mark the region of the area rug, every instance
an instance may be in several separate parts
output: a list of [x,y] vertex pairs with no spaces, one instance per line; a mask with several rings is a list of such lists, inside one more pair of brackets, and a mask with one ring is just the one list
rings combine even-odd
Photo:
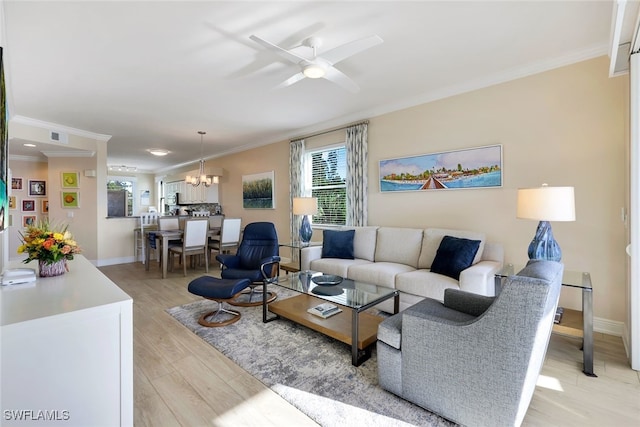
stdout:
[[[208,328],[200,326],[197,321],[200,315],[213,309],[217,303],[205,300],[167,309],[168,313],[189,329],[322,426],[452,426],[453,424],[384,390],[378,385],[376,353],[374,348],[371,358],[358,367],[352,366],[350,346],[284,319],[276,320],[266,324],[262,323],[262,307],[234,307],[243,313],[239,321],[226,327]],[[286,289],[277,289],[279,300],[296,294]]]

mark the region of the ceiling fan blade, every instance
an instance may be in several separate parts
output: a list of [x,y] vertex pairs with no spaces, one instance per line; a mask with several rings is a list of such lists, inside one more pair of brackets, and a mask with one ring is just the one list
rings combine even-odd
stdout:
[[329,67],[324,77],[326,79],[332,82],[337,84],[347,90],[353,93],[357,93],[360,89],[358,85],[354,81],[339,70],[333,67]]
[[259,36],[251,35],[250,39],[260,44],[268,49],[273,51],[280,56],[285,59],[296,64],[297,64],[301,61],[306,61],[307,59],[289,51],[258,37]]
[[301,72],[292,76],[278,85],[277,87],[276,85],[276,89],[278,89],[290,86],[305,78],[304,74]]
[[350,42],[337,47],[321,54],[320,56],[332,64],[336,64],[341,61],[347,58],[370,48],[379,44],[383,43],[383,39],[376,35],[372,36]]

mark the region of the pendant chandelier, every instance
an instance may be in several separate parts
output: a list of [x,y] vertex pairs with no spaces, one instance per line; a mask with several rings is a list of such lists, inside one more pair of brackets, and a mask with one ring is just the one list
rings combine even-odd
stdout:
[[187,184],[191,184],[192,186],[197,187],[202,183],[205,187],[209,187],[213,183],[217,177],[210,177],[206,175],[205,170],[205,161],[203,157],[203,136],[207,133],[203,131],[198,131],[198,134],[200,134],[201,140],[201,158],[199,164],[199,170],[197,175],[193,176],[187,175],[185,180]]

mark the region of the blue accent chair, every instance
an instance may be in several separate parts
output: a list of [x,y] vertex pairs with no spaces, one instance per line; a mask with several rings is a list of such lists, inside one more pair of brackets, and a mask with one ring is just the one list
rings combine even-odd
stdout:
[[[274,224],[270,222],[255,222],[247,225],[244,229],[242,240],[235,255],[229,254],[218,254],[215,259],[221,263],[221,279],[247,279],[251,280],[250,291],[241,293],[228,304],[239,306],[254,306],[263,305],[263,310],[266,310],[266,304],[276,299],[278,294],[267,290],[267,285],[276,281],[278,277],[280,260],[278,238]],[[261,286],[263,290],[262,294],[255,292],[255,288]]]

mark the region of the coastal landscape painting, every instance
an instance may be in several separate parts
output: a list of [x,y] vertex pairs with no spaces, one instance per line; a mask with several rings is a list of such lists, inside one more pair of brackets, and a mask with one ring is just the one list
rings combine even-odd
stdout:
[[497,145],[489,146],[400,158],[381,160],[379,164],[380,192],[413,191],[502,187],[502,145]]

